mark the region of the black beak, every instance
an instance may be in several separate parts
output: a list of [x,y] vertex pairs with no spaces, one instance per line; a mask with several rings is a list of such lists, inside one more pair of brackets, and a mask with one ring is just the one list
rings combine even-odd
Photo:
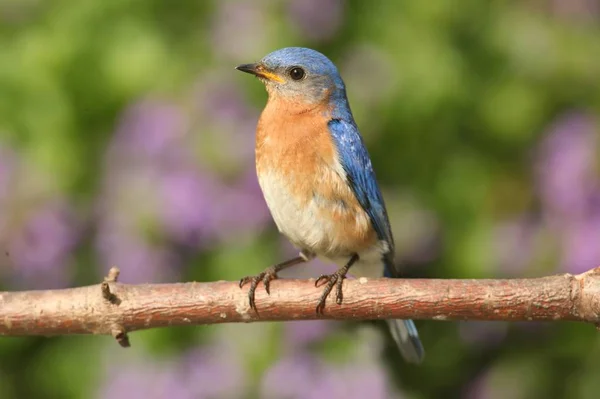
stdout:
[[236,67],[237,70],[255,75],[258,75],[257,64],[243,64]]
[[253,64],[243,64],[236,67],[236,69],[256,76],[263,79],[273,82],[280,83],[285,83],[285,80],[276,73],[274,73],[266,69],[263,65],[259,63]]

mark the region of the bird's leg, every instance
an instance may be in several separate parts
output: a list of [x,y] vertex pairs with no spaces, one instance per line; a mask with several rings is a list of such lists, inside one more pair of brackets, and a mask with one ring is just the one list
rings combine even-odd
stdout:
[[250,281],[251,285],[248,294],[250,307],[256,311],[255,298],[255,292],[258,285],[262,280],[267,294],[270,294],[270,282],[273,280],[278,278],[277,273],[282,270],[301,263],[306,262],[313,258],[314,256],[301,252],[297,257],[269,267],[262,272],[255,276],[248,276],[241,278],[239,284],[240,288]]
[[335,273],[328,275],[321,275],[315,282],[315,286],[318,286],[321,281],[326,281],[325,289],[324,290],[317,305],[316,310],[317,314],[322,314],[324,309],[327,297],[336,284],[336,302],[339,306],[342,302],[343,297],[342,288],[343,281],[350,268],[359,258],[358,254],[354,254],[346,264],[346,265],[339,269]]

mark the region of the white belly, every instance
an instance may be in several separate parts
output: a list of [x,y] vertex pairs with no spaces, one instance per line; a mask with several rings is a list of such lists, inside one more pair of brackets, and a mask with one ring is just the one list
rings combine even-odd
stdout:
[[316,202],[311,199],[305,207],[298,199],[291,195],[286,183],[272,173],[264,173],[259,175],[259,182],[268,207],[275,222],[280,232],[286,236],[294,245],[302,249],[310,252],[317,253],[324,243],[328,242],[331,238],[329,233],[332,229],[329,221],[316,217],[318,211]]
[[380,241],[368,248],[358,251],[354,251],[343,242],[343,238],[336,235],[339,230],[334,226],[332,221],[322,217],[317,217],[320,213],[323,204],[312,198],[305,202],[302,202],[291,194],[286,182],[273,173],[261,173],[258,178],[264,196],[273,218],[280,232],[290,240],[292,244],[301,250],[315,255],[327,261],[343,266],[348,262],[353,253],[358,252],[359,260],[350,270],[350,274],[357,276],[374,277],[379,277],[383,275],[382,255],[389,250],[389,246],[384,241]]

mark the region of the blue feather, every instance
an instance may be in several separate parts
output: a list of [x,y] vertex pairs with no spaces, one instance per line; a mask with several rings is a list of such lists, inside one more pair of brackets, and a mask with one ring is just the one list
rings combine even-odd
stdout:
[[337,149],[340,161],[345,172],[350,186],[362,207],[368,215],[379,239],[388,243],[390,251],[384,258],[386,268],[385,273],[394,278],[397,274],[392,262],[393,256],[394,244],[387,213],[385,206],[368,153],[355,123],[336,118],[329,121],[328,126]]
[[[390,250],[383,258],[384,269],[383,273],[385,277],[392,278],[400,276],[393,263],[394,244],[388,217],[384,202],[376,180],[375,174],[367,151],[357,127],[353,121],[348,109],[338,110],[336,114],[349,116],[349,121],[338,118],[330,120],[328,126],[337,149],[340,161],[347,176],[347,180],[363,209],[367,212],[379,239],[388,242]],[[416,328],[412,320],[386,320],[391,332],[392,336],[405,359],[411,363],[421,363],[425,353]]]

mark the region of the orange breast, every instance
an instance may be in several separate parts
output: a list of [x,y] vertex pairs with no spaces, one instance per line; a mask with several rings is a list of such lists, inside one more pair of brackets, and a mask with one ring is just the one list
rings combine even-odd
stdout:
[[[285,192],[290,194],[290,201],[296,201],[299,206],[288,209],[307,213],[303,215],[278,215],[277,223],[281,231],[296,244],[317,253],[332,255],[359,252],[373,246],[377,241],[377,237],[369,219],[346,182],[344,172],[338,160],[338,155],[327,126],[329,111],[328,106],[318,106],[308,111],[297,114],[290,111],[295,105],[270,101],[262,114],[257,128],[256,147],[256,163],[259,176],[268,174],[279,176],[278,180],[285,186]],[[294,231],[301,226],[305,229],[319,229],[323,231]],[[307,214],[316,220],[312,223],[306,223]],[[265,192],[269,187],[262,187]]]

